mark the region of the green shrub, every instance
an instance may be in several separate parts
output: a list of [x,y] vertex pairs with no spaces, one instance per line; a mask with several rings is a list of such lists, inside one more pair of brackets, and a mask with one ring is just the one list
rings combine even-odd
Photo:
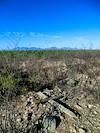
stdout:
[[20,79],[16,79],[11,75],[1,75],[0,78],[0,83],[1,87],[0,88],[6,90],[14,90],[12,89],[16,88],[16,84],[18,84],[19,80]]

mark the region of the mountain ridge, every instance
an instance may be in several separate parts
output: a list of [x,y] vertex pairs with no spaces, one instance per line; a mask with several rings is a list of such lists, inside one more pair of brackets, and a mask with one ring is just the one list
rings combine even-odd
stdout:
[[28,50],[34,50],[32,51],[37,50],[81,50],[77,48],[63,47],[60,48],[56,47],[51,47],[47,48],[33,47],[17,47],[13,49],[10,50],[17,50],[15,51],[19,50],[17,51],[23,50],[27,51]]

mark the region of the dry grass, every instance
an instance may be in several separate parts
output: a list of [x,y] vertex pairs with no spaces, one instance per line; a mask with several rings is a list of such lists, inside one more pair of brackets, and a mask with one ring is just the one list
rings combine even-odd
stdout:
[[[42,91],[46,89],[46,88],[51,89],[53,89],[55,85],[60,86],[61,90],[66,90],[66,92],[69,98],[73,99],[79,95],[80,95],[85,92],[87,97],[92,96],[94,100],[93,102],[100,103],[100,81],[98,77],[100,76],[100,67],[99,69],[100,63],[100,51],[39,51],[35,52],[29,51],[31,52],[25,51],[19,52],[1,52],[0,55],[0,102],[3,104],[7,103],[7,106],[9,101],[10,103],[10,100],[15,99],[20,95],[29,91]],[[74,80],[78,80],[78,86],[77,84],[73,87],[67,85],[65,81],[66,79],[70,79],[71,78]],[[15,127],[10,123],[10,127],[9,131],[12,132]],[[4,130],[3,128],[1,133],[4,133],[8,132],[6,126]],[[63,81],[62,84],[59,84],[60,81]],[[8,108],[10,107],[6,106],[8,110]],[[10,118],[10,122],[13,122],[11,120]]]

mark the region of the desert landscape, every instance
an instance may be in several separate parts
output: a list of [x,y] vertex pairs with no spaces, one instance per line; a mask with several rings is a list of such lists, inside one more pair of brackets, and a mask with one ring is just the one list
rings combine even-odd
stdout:
[[58,133],[100,133],[100,51],[98,50],[41,50],[37,51],[1,51],[0,54],[0,133],[53,133],[51,132]]
[[100,0],[0,0],[0,133],[100,133]]

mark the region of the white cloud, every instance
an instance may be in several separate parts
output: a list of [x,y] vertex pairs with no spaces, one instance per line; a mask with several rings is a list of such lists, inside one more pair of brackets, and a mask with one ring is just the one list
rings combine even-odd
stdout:
[[0,36],[0,42],[3,43],[4,41],[6,47],[8,43],[10,47],[11,44],[11,46],[17,42],[18,46],[28,46],[26,47],[30,46],[45,47],[60,47],[58,48],[65,47],[77,48],[82,49],[80,48],[86,49],[84,48],[89,49],[100,48],[100,41],[99,39],[97,40],[81,36],[67,38],[69,37],[61,35],[54,34],[56,35],[51,34],[47,34],[36,32],[30,32],[29,34],[25,33],[17,32],[5,32],[7,33],[2,33]]
[[61,36],[53,35],[52,38],[58,39],[63,37]]
[[78,48],[89,49],[93,49],[94,47],[94,41],[88,38],[84,37],[74,37],[73,39],[74,43],[76,46],[74,47]]
[[30,32],[30,36],[33,36],[31,37],[35,36],[35,32]]
[[62,36],[58,35],[54,35],[48,34],[37,32],[30,32],[30,37],[34,37],[35,38],[36,37],[37,38],[41,37],[39,38],[45,38],[58,39],[62,38]]
[[37,32],[30,32],[30,36],[33,37],[47,37],[49,35],[41,33]]
[[74,37],[75,40],[83,41],[85,39],[82,37]]
[[37,33],[37,36],[41,37],[45,36],[45,34],[39,33]]

